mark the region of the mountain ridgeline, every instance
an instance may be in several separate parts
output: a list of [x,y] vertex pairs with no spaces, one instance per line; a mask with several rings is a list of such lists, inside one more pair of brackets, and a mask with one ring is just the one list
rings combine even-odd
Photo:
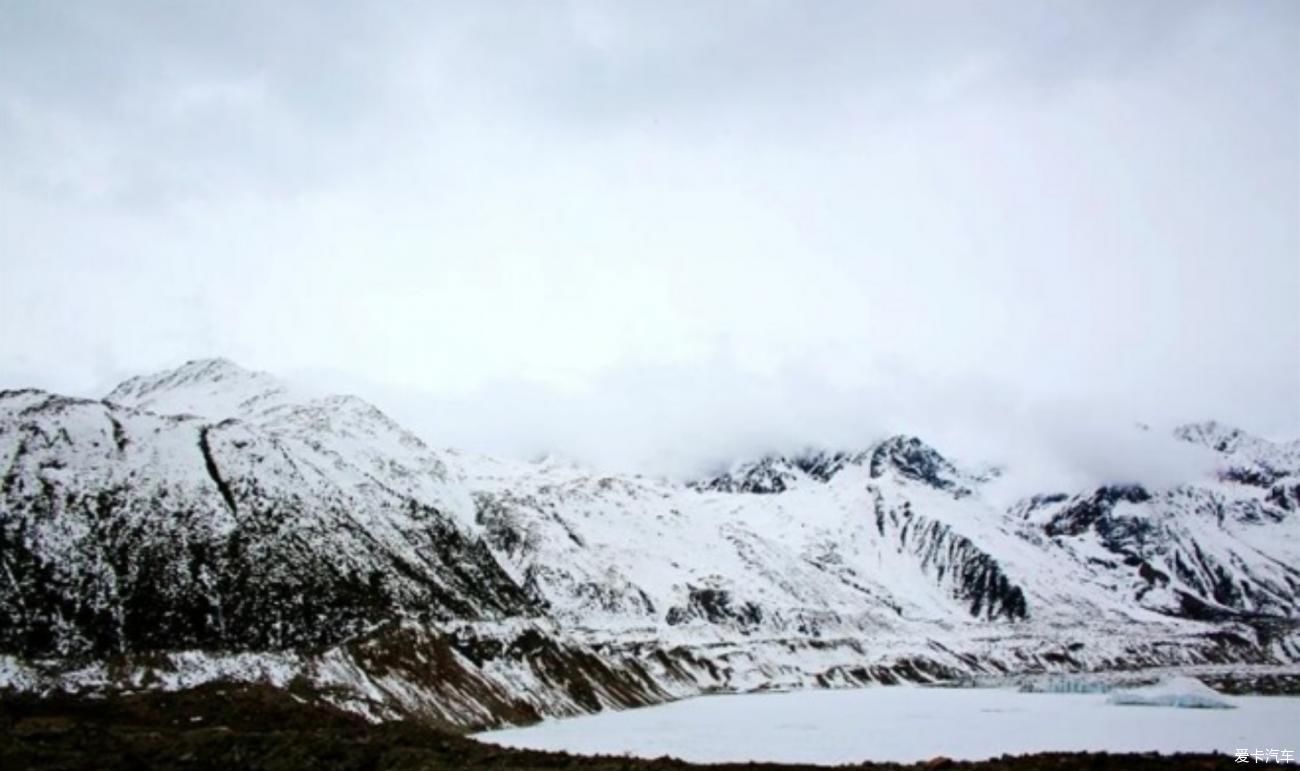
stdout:
[[692,483],[602,474],[555,463],[525,464],[432,449],[379,411],[356,397],[314,397],[223,360],[205,360],[123,383],[103,400],[76,399],[29,389],[0,392],[0,687],[179,687],[225,678],[294,687],[370,716],[412,715],[456,727],[481,727],[653,702],[707,691],[926,680],[967,675],[1197,663],[1290,663],[1300,658],[1300,443],[1276,444],[1212,422],[1183,426],[1167,439],[1212,458],[1213,474],[1167,489],[1128,483],[1077,490],[1045,490],[1004,507],[989,488],[1005,473],[967,470],[915,436],[887,437],[855,449],[766,456]]

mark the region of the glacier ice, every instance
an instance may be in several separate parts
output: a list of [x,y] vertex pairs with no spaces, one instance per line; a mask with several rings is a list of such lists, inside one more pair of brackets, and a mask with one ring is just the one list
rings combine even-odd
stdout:
[[1157,684],[1112,692],[1108,698],[1108,703],[1120,705],[1159,706],[1190,708],[1231,709],[1237,706],[1226,697],[1193,677],[1183,676],[1174,676],[1163,680]]
[[1025,681],[1020,684],[1019,691],[1025,693],[1105,693],[1113,690],[1114,684],[1095,678],[1070,676],[1072,677],[1055,677]]

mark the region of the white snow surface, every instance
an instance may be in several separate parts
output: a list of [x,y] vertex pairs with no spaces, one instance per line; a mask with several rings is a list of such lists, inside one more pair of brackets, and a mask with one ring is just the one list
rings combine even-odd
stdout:
[[791,763],[834,764],[870,761],[916,762],[939,756],[976,761],[1007,754],[1058,751],[1158,752],[1217,752],[1232,755],[1240,748],[1294,747],[1300,739],[1300,697],[1238,697],[1236,710],[1144,709],[1109,704],[1104,694],[1022,693],[1006,688],[943,688],[892,686],[868,688],[698,697],[666,705],[543,722],[534,726],[491,731],[475,735],[480,740],[509,747],[653,758],[667,755],[702,763],[762,761]]

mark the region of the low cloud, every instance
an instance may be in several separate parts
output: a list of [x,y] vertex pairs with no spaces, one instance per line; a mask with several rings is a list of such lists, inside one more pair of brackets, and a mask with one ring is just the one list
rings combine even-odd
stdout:
[[1144,463],[1157,476],[1170,453],[1117,444],[1131,426],[1216,418],[1268,436],[1300,436],[1300,141],[1296,97],[1300,90],[1300,6],[1293,2],[1094,2],[1063,8],[1013,0],[993,8],[904,3],[409,3],[341,7],[308,2],[224,2],[219,9],[114,0],[102,3],[7,3],[0,12],[0,368],[3,383],[94,395],[126,376],[218,354],[269,372],[354,384],[436,442],[524,455],[556,450],[596,464],[684,471],[744,454],[811,443],[853,447],[886,432],[915,433],[952,453],[992,459],[1040,442],[1094,479],[1108,479]]
[[939,379],[897,367],[876,371],[869,380],[836,384],[800,370],[762,373],[715,362],[708,366],[621,370],[583,388],[563,389],[537,384],[501,383],[452,398],[381,386],[336,374],[304,372],[299,381],[319,389],[354,391],[370,398],[434,446],[467,449],[483,454],[529,459],[558,456],[601,471],[661,475],[679,479],[699,478],[724,469],[737,460],[816,449],[856,451],[894,434],[916,435],[968,470],[998,467],[1004,474],[989,490],[1004,505],[1026,495],[1058,491],[1073,492],[1107,484],[1139,484],[1165,488],[1204,479],[1215,468],[1215,456],[1204,448],[1176,440],[1171,432],[1180,422],[1161,417],[1152,424],[1141,423],[1121,404],[1024,400],[1013,391],[975,379]]

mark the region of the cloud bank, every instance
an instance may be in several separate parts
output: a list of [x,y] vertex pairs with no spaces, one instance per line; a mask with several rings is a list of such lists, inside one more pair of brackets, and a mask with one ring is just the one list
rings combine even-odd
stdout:
[[1294,2],[964,3],[511,3],[226,3],[210,8],[113,1],[0,5],[0,376],[4,383],[100,394],[121,377],[209,355],[374,396],[436,442],[525,455],[548,450],[602,462],[672,469],[788,443],[837,443],[892,429],[938,437],[958,448],[992,433],[1045,433],[1062,448],[1103,420],[1122,427],[1215,417],[1270,436],[1300,436],[1300,16]]

